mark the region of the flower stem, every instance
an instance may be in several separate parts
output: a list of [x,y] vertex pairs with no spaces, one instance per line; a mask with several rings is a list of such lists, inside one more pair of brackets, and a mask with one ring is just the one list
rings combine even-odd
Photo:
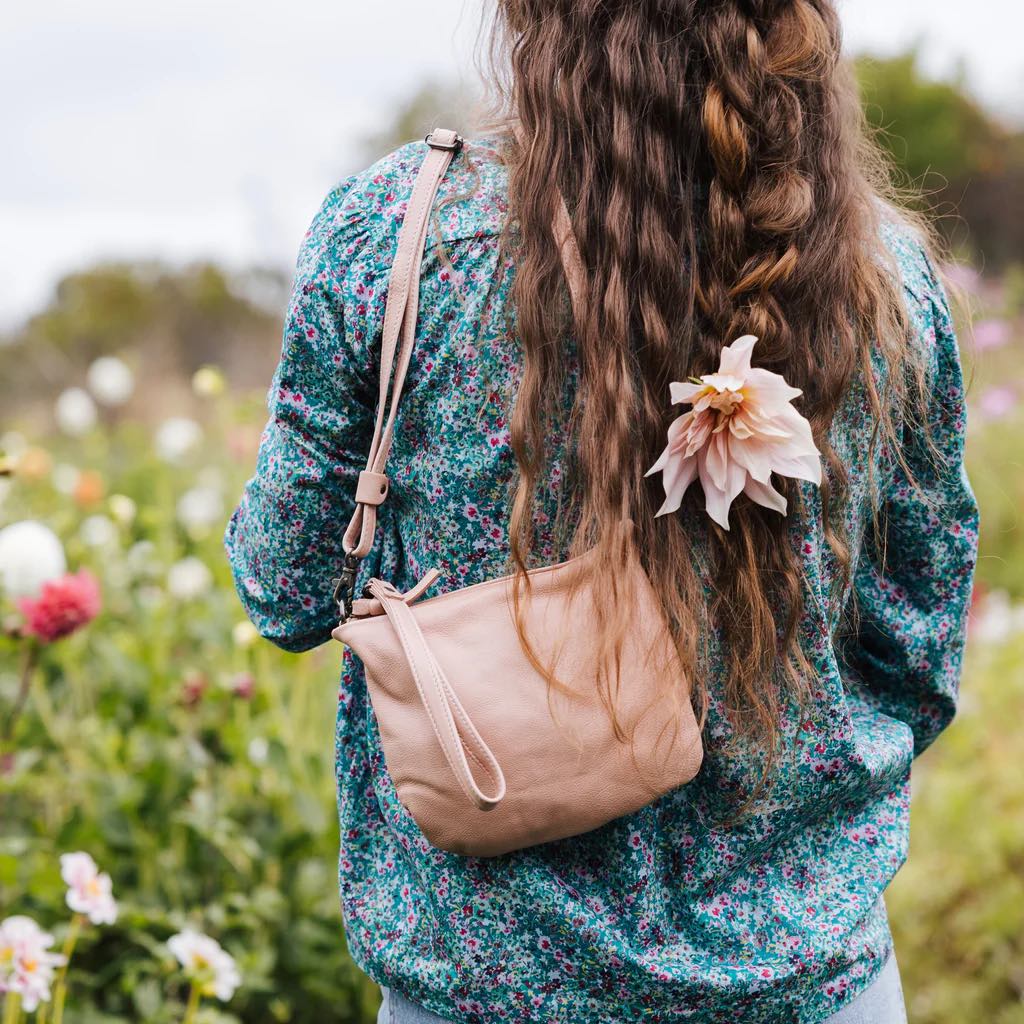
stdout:
[[193,1024],[200,1001],[200,991],[198,985],[193,983],[190,989],[188,1001],[183,1020],[183,1024]]
[[13,992],[7,992],[4,1000],[3,1009],[3,1024],[16,1024],[20,1014],[20,994]]
[[28,643],[25,651],[17,694],[13,705],[5,721],[1,739],[4,745],[12,738],[16,723],[24,708],[29,693],[32,677],[39,658],[39,645],[33,640]]
[[71,957],[85,921],[84,915],[76,914],[72,921],[62,949],[64,962],[59,969],[55,983],[53,1003],[53,1024],[62,1024],[63,1012],[67,988],[67,975]]

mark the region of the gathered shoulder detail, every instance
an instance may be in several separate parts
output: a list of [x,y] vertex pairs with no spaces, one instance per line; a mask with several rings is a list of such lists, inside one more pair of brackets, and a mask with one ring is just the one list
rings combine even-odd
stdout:
[[[434,227],[444,242],[500,234],[508,212],[506,169],[500,154],[499,140],[494,136],[467,141],[463,149],[455,158],[441,182],[433,213]],[[366,169],[352,176],[331,194],[338,197],[333,217],[337,229],[356,235],[363,234],[367,246],[390,252],[394,249],[417,175],[429,148],[423,141],[408,143],[382,157]]]

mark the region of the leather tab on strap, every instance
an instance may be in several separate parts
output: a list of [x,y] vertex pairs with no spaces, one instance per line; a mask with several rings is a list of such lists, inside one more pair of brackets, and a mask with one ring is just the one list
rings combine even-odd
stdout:
[[[410,589],[401,595],[402,600],[409,606],[419,600],[440,576],[439,570],[432,568]],[[385,613],[382,603],[376,597],[354,599],[352,617],[356,619],[379,616]]]
[[364,470],[359,473],[355,497],[356,503],[365,505],[378,506],[385,502],[388,492],[388,477],[383,473],[379,473],[368,470]]

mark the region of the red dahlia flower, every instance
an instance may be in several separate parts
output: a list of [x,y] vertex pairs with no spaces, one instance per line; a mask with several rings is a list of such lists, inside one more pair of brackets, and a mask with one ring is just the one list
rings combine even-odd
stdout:
[[44,643],[50,643],[67,636],[86,625],[95,618],[100,609],[101,601],[99,586],[94,576],[85,569],[44,583],[38,597],[23,597],[18,602],[18,607],[25,617],[24,632]]

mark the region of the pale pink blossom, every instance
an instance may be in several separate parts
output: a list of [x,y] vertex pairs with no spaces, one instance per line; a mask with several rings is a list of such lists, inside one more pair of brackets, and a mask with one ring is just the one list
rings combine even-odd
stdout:
[[706,511],[722,528],[729,530],[728,514],[732,501],[742,492],[756,503],[786,514],[787,499],[772,487],[771,473],[821,484],[821,462],[809,422],[790,403],[803,392],[788,385],[780,374],[749,365],[756,337],[747,334],[723,349],[718,371],[690,382],[674,382],[669,386],[673,404],[690,403],[693,408],[675,420],[668,428],[668,445],[646,475],[661,471],[666,498],[656,515],[676,512],[689,485],[698,477],[704,491]]
[[1012,387],[1003,385],[990,388],[983,393],[980,398],[980,407],[983,414],[990,419],[999,419],[1006,416],[1012,412],[1018,403],[1018,399],[1016,393]]
[[981,284],[981,275],[977,270],[964,263],[947,263],[942,268],[942,278],[954,287],[970,292],[976,292]]
[[52,935],[43,931],[35,921],[25,916],[15,915],[0,922],[0,993],[10,992],[20,996],[22,1010],[33,1012],[41,1002],[49,1001],[55,969],[64,964],[65,958],[61,955],[50,952],[54,940]]
[[1007,320],[991,318],[980,321],[974,325],[973,330],[974,347],[979,351],[985,351],[1003,347],[1010,342],[1012,335],[1011,324]]
[[222,1001],[230,1000],[235,990],[241,983],[241,977],[234,959],[214,939],[189,928],[168,939],[168,947],[182,966],[185,974],[202,996],[212,996]]
[[112,885],[110,875],[100,872],[93,858],[86,852],[63,854],[60,859],[62,877],[68,888],[66,896],[67,904],[71,910],[87,916],[93,924],[113,924],[117,916],[116,903],[112,896]]

